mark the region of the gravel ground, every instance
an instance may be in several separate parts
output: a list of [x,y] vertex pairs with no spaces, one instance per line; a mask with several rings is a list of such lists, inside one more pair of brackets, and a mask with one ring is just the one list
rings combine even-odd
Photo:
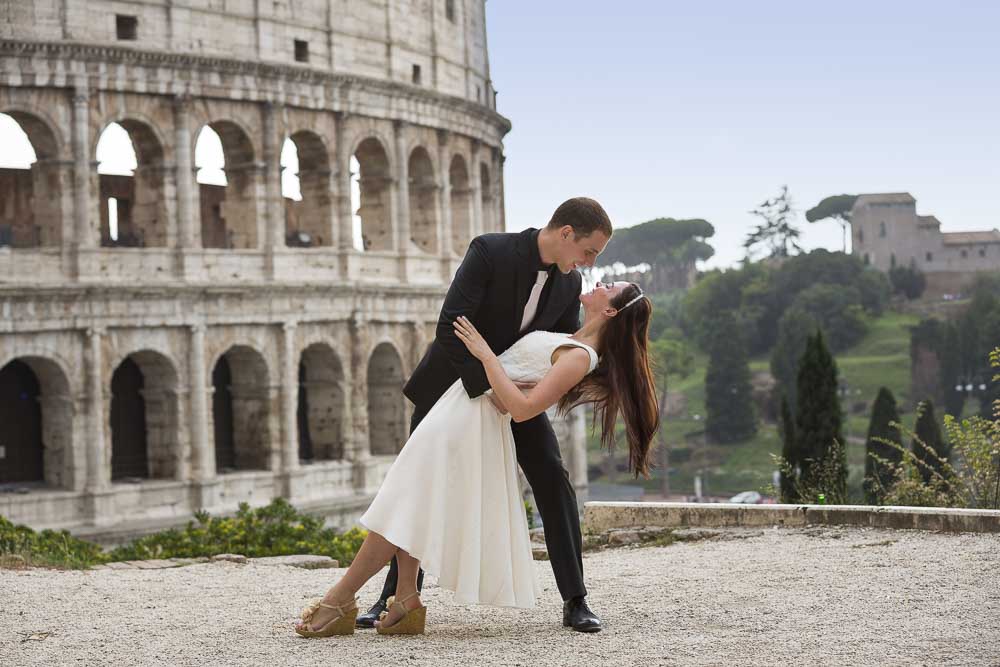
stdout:
[[[591,553],[584,559],[592,607],[605,619],[606,631],[590,636],[560,627],[561,607],[548,562],[536,562],[547,594],[534,611],[454,606],[448,593],[430,583],[423,600],[429,605],[428,634],[422,637],[380,637],[367,630],[342,638],[307,640],[294,635],[290,626],[309,599],[320,596],[341,571],[210,563],[170,569],[78,572],[40,570],[0,571],[0,665],[268,665],[587,665],[885,665],[1000,665],[1000,536],[855,529],[816,528],[726,531],[726,538],[653,547],[622,548]],[[375,583],[363,590],[363,603],[373,600]]]

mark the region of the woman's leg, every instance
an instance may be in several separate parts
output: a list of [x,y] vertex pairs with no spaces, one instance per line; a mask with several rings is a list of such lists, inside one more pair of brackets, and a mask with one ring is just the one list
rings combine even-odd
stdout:
[[[396,546],[392,544],[379,534],[374,532],[369,532],[352,563],[345,574],[323,597],[325,604],[350,606],[360,588],[373,576],[382,569],[398,550]],[[313,616],[309,625],[312,630],[320,628],[337,615],[337,611],[320,607]],[[415,572],[413,576],[415,585]],[[399,550],[399,554],[405,553]],[[405,579],[401,575],[401,581]]]
[[[418,592],[418,572],[420,572],[420,562],[406,551],[399,549],[396,553],[399,571],[395,596],[396,600],[402,600]],[[392,608],[388,609],[384,623],[380,623],[387,627],[396,623],[403,614],[394,604]],[[418,608],[421,604],[418,596],[414,595],[402,603],[405,609],[410,610]]]

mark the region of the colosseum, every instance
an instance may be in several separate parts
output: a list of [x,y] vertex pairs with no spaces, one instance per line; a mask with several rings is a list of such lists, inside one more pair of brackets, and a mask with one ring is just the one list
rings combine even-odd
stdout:
[[[241,501],[260,506],[279,495],[342,526],[351,524],[371,499],[407,434],[409,407],[400,386],[431,341],[444,292],[473,235],[505,229],[502,140],[511,124],[497,112],[488,63],[484,0],[0,0],[0,112],[19,125],[35,154],[29,168],[0,168],[0,514],[15,521],[109,539],[186,521],[197,509],[231,513]],[[103,174],[97,145],[109,127],[126,132],[135,154],[135,168],[128,174]],[[583,495],[586,484],[582,416],[558,423],[566,464]],[[224,180],[213,184],[199,178],[198,142],[215,139],[224,153]],[[281,155],[296,154],[299,197],[283,195]]]

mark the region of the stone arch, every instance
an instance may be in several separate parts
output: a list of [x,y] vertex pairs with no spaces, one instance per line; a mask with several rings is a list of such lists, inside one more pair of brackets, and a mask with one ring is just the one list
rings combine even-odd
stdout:
[[452,158],[449,168],[451,226],[451,251],[460,256],[464,255],[472,239],[473,201],[473,195],[466,160],[461,154],[455,154]]
[[345,454],[345,409],[349,388],[346,382],[341,362],[332,347],[324,343],[313,343],[304,349],[300,358],[298,372],[298,396],[297,419],[299,442],[299,458],[304,461],[343,459]]
[[360,141],[353,152],[352,173],[352,211],[355,217],[355,229],[360,228],[361,244],[364,250],[381,251],[393,250],[394,246],[392,223],[392,186],[391,165],[388,152],[384,143],[374,136],[368,136]]
[[0,367],[0,424],[3,424],[4,465],[0,467],[0,483],[42,483],[49,488],[72,488],[71,472],[73,467],[72,436],[73,401],[67,374],[57,361],[44,357],[28,355],[10,360]]
[[270,468],[271,439],[270,428],[271,391],[266,360],[260,352],[247,345],[234,345],[219,356],[214,365],[211,379],[213,387],[212,414],[215,446],[216,468],[220,474],[237,470],[265,470]]
[[380,342],[373,350],[369,358],[367,373],[368,409],[368,419],[370,439],[370,450],[372,455],[393,455],[399,452],[406,441],[405,406],[402,390],[404,379],[402,356],[391,342]]
[[480,180],[482,217],[480,233],[483,233],[495,231],[494,218],[494,194],[492,188],[492,177],[489,166],[484,162],[480,162]]
[[428,152],[423,146],[417,146],[410,154],[408,162],[408,181],[410,228],[412,241],[425,253],[436,254],[439,248],[438,237],[438,185],[435,176],[434,165]]
[[0,112],[10,117],[26,135],[36,157],[27,169],[11,168],[0,168],[0,246],[8,245],[16,248],[60,246],[63,241],[62,234],[63,218],[68,213],[64,209],[64,194],[71,193],[72,179],[70,167],[59,160],[61,141],[51,122],[43,116],[16,108],[0,107]]
[[333,221],[332,216],[333,204],[330,187],[330,162],[327,146],[319,135],[309,130],[299,130],[285,139],[294,146],[298,160],[297,178],[301,195],[301,200],[285,198],[286,244],[290,246],[328,246],[332,244]]
[[132,175],[99,173],[99,185],[101,228],[101,245],[107,247],[163,247],[168,245],[168,200],[174,193],[167,191],[167,171],[164,155],[164,146],[155,127],[148,122],[130,116],[107,122],[97,137],[93,154],[111,126],[116,123],[125,131],[135,152],[137,166]]
[[110,422],[111,430],[111,480],[122,480],[134,478],[175,479],[179,477],[181,452],[178,441],[179,427],[179,380],[175,363],[164,354],[149,348],[128,354],[116,367],[111,380]]
[[203,248],[252,249],[258,247],[259,240],[258,225],[259,194],[262,183],[262,171],[255,160],[255,151],[250,135],[242,125],[232,120],[218,120],[206,124],[197,132],[196,147],[205,138],[204,129],[209,128],[217,135],[222,147],[224,163],[225,185],[199,183],[200,211]]

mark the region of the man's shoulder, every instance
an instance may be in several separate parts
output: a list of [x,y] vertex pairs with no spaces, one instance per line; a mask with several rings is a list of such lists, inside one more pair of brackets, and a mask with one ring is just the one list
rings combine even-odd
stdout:
[[522,237],[523,232],[493,232],[481,234],[477,236],[473,239],[473,243],[478,243],[484,245],[489,248],[514,248]]
[[479,235],[472,239],[470,247],[487,256],[492,260],[508,260],[513,259],[524,252],[523,247],[527,241],[525,239],[525,232],[492,232]]

